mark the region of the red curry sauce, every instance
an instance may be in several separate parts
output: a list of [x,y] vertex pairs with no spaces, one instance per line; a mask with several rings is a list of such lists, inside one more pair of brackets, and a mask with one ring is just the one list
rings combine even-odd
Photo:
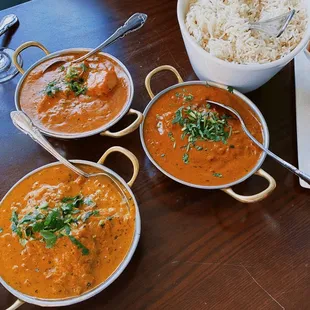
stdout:
[[[213,186],[231,183],[243,177],[256,165],[262,153],[260,149],[250,140],[242,130],[240,122],[235,118],[231,117],[226,119],[227,125],[225,131],[228,139],[224,141],[214,141],[199,138],[188,148],[188,135],[183,135],[184,130],[183,126],[175,122],[178,111],[182,106],[182,118],[187,118],[187,109],[191,109],[194,114],[199,111],[199,117],[204,115],[208,112],[217,113],[219,116],[230,113],[218,107],[207,107],[206,99],[226,104],[236,109],[243,118],[249,130],[258,141],[263,142],[261,125],[253,111],[238,97],[228,91],[219,88],[202,85],[188,85],[184,87],[175,88],[162,95],[153,105],[147,113],[144,124],[144,141],[151,156],[159,166],[173,176],[181,180],[198,185]],[[194,124],[196,124],[196,119],[192,119]]]
[[[86,291],[92,289],[104,281],[111,275],[124,259],[131,246],[135,230],[135,207],[131,197],[127,193],[129,201],[129,209],[122,196],[108,177],[94,177],[87,179],[78,176],[62,165],[49,167],[35,173],[17,185],[9,194],[0,206],[0,274],[3,279],[16,290],[34,297],[54,299],[80,295]],[[53,232],[46,233],[47,228],[48,214],[58,213],[56,228],[64,224],[58,214],[65,214],[66,222],[71,230],[64,229]],[[94,167],[79,165],[85,172],[101,172]],[[78,204],[72,208],[73,198],[79,196],[81,199]],[[33,232],[35,226],[43,225],[38,232]],[[16,214],[18,222],[14,228],[14,213]],[[53,234],[58,236],[56,240],[52,241]],[[45,240],[42,236],[50,239]]]
[[[25,79],[21,88],[20,99],[20,104],[22,109],[34,122],[38,126],[46,130],[56,132],[70,134],[87,132],[101,127],[107,124],[117,117],[123,109],[127,102],[130,95],[129,78],[122,68],[112,59],[107,56],[100,54],[90,57],[81,63],[71,64],[69,62],[83,55],[81,54],[69,54],[65,56],[59,56],[43,62],[33,69]],[[52,65],[47,71],[43,72],[48,66],[58,60],[66,61],[68,63]]]

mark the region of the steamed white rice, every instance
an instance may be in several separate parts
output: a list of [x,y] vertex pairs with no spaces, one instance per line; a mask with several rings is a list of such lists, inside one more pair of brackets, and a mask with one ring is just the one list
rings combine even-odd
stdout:
[[[185,20],[186,26],[189,32],[200,45],[208,52],[214,56],[226,61],[242,64],[265,63],[276,60],[290,53],[299,43],[302,39],[307,27],[307,13],[304,1],[310,1],[310,0],[192,0]],[[249,22],[260,21],[286,13],[293,9],[297,11],[284,33],[279,38],[275,38],[261,32],[249,29]]]

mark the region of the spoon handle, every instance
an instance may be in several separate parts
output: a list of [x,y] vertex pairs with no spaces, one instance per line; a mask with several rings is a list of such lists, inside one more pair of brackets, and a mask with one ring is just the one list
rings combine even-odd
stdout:
[[55,150],[53,147],[33,124],[26,114],[21,111],[11,111],[10,115],[14,125],[20,130],[31,137],[33,140],[39,144],[52,155],[62,163],[70,169],[78,174],[88,178],[88,174],[78,168],[71,163]]
[[0,36],[6,32],[9,28],[15,24],[18,20],[17,16],[13,14],[9,14],[9,15],[4,16],[0,22]]
[[135,31],[139,29],[143,26],[147,19],[147,15],[143,13],[134,13],[124,24],[124,25],[119,28],[107,39],[97,47],[85,55],[71,62],[73,63],[80,62],[84,60],[97,52],[110,45],[120,38],[122,38],[128,34]]
[[303,172],[293,165],[287,162],[272,152],[268,149],[263,146],[260,142],[258,142],[248,130],[245,125],[243,121],[241,121],[241,126],[242,124],[243,129],[246,133],[251,139],[254,143],[262,149],[271,157],[279,163],[284,167],[290,171],[309,184],[310,184],[310,176]]

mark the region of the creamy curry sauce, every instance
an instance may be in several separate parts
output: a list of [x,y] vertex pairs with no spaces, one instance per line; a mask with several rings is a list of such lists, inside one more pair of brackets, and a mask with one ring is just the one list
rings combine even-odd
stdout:
[[152,158],[166,171],[178,179],[198,185],[213,186],[231,183],[243,177],[256,165],[262,153],[260,149],[250,140],[242,130],[240,122],[235,118],[231,117],[227,111],[215,106],[207,106],[206,99],[216,101],[230,106],[236,109],[243,118],[249,130],[258,141],[263,142],[261,126],[256,116],[240,98],[226,90],[205,85],[189,85],[173,89],[161,96],[153,105],[147,113],[144,124],[144,138],[146,146]]
[[[94,288],[108,278],[122,262],[132,244],[135,228],[135,205],[127,192],[130,209],[113,183],[106,177],[97,177],[86,179],[79,177],[62,165],[56,165],[42,170],[32,175],[16,186],[9,194],[0,206],[0,225],[1,229],[0,238],[0,275],[11,286],[22,293],[41,298],[62,298],[79,295],[86,291]],[[83,170],[89,172],[100,172],[96,168],[80,165]]]
[[41,63],[31,71],[25,79],[22,85],[20,95],[20,105],[22,109],[34,122],[38,126],[46,130],[50,131],[70,134],[86,132],[99,128],[107,124],[117,117],[124,108],[130,96],[129,82],[129,78],[120,66],[113,60],[102,54],[98,54],[89,58],[81,63],[73,64],[68,63],[52,65],[48,70],[43,73],[44,69],[57,60],[71,61],[83,55],[84,54],[71,54],[73,55],[59,56]]

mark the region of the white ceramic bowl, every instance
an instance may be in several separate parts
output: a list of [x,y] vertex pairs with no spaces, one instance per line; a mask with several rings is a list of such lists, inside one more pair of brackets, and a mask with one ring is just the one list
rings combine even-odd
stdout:
[[[292,52],[280,59],[266,64],[255,64],[247,65],[230,63],[213,56],[202,48],[189,33],[185,25],[185,17],[187,12],[188,12],[190,0],[178,0],[177,7],[177,15],[179,24],[186,49],[193,69],[200,80],[211,80],[223,84],[232,86],[242,92],[248,92],[257,89],[269,80],[288,63],[301,51],[305,48],[310,38],[310,21],[308,22],[308,26],[304,37],[302,40]],[[306,0],[308,15],[310,18],[310,1]]]

